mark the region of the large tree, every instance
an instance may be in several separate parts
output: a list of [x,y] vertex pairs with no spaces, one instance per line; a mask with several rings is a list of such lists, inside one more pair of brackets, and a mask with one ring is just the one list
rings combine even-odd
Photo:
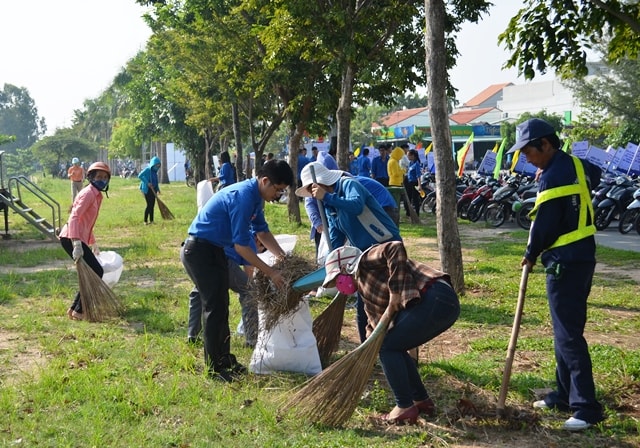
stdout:
[[37,109],[34,102],[26,88],[20,88],[10,84],[4,84],[3,88],[0,92],[0,134],[3,134],[16,137],[13,141],[4,145],[2,149],[9,153],[14,152],[18,148],[30,148],[46,131],[46,127],[44,118],[39,118]]
[[640,2],[633,0],[622,1],[586,0],[526,0],[524,6],[511,20],[507,28],[499,37],[499,41],[512,54],[506,63],[505,67],[517,67],[519,73],[530,79],[534,78],[536,72],[545,73],[550,67],[565,77],[580,77],[587,74],[587,60],[589,56],[589,50],[600,44],[606,38],[608,43],[606,49],[606,55],[609,61],[614,62],[637,58],[640,48]]
[[451,275],[454,287],[459,293],[464,293],[464,278],[461,247],[457,224],[455,189],[455,167],[452,153],[451,136],[448,118],[449,99],[455,95],[455,91],[449,82],[448,69],[455,65],[455,58],[458,54],[455,44],[454,38],[462,23],[467,20],[477,23],[482,13],[487,11],[491,3],[480,0],[457,0],[448,2],[451,9],[447,11],[444,0],[425,0],[426,33],[425,33],[427,88],[427,93],[436,166],[437,218],[438,243],[442,268]]

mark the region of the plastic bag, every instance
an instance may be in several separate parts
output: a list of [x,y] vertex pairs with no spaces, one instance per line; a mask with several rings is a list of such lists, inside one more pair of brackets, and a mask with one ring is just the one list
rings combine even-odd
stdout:
[[263,319],[263,314],[259,311],[260,330],[256,346],[251,358],[249,370],[257,374],[268,374],[279,371],[286,371],[303,373],[309,375],[314,375],[321,372],[322,368],[315,338],[312,331],[312,319],[307,299],[302,299],[297,311],[291,315],[284,318],[268,332],[264,330]]
[[104,271],[102,279],[109,287],[113,288],[118,282],[123,270],[123,260],[121,256],[113,251],[102,251],[96,257],[103,268]]

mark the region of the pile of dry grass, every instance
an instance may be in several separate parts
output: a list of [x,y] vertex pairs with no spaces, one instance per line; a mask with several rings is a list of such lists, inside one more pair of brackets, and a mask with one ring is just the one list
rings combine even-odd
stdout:
[[83,259],[79,259],[76,265],[78,276],[80,293],[80,297],[84,319],[93,322],[101,321],[116,317],[121,313],[122,307],[119,301],[113,292]]
[[294,290],[292,286],[295,281],[317,269],[311,262],[299,256],[292,255],[276,262],[272,267],[281,273],[285,281],[285,287],[281,289],[276,288],[271,279],[260,271],[257,273],[251,293],[252,299],[256,301],[264,316],[264,326],[267,331],[271,330],[282,318],[290,315],[297,310],[299,303],[303,296],[304,292]]

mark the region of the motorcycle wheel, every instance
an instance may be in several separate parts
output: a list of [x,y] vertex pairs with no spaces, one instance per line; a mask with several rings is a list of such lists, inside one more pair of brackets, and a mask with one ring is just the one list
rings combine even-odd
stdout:
[[467,213],[468,219],[472,222],[476,222],[481,218],[482,218],[485,212],[486,208],[486,203],[483,202],[483,203],[470,206]]
[[421,208],[424,213],[436,214],[436,196],[434,195],[427,195],[423,201],[422,200]]
[[635,221],[634,226],[638,234],[640,235],[640,214],[638,214]]
[[494,203],[487,206],[485,214],[485,222],[490,225],[494,227],[498,227],[502,225],[505,221],[506,217],[505,208],[504,204],[498,203]]
[[518,211],[516,214],[516,221],[519,226],[524,229],[529,230],[531,226],[531,220],[528,215],[533,208],[534,204],[524,204]]
[[621,234],[626,234],[633,229],[637,218],[640,213],[640,209],[631,209],[626,211],[621,215],[618,226],[618,229]]
[[610,208],[599,208],[595,211],[594,220],[594,225],[598,231],[602,231],[608,227],[611,221],[610,212],[609,214]]
[[464,198],[466,199],[461,199],[457,204],[457,216],[462,219],[469,219],[468,216],[469,207],[471,202],[471,198]]

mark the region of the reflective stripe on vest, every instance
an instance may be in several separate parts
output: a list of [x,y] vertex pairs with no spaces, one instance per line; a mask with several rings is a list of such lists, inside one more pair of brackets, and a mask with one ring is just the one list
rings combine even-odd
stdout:
[[596,227],[592,224],[587,226],[587,213],[593,218],[594,214],[590,195],[583,166],[580,160],[576,156],[571,156],[573,161],[578,181],[578,184],[567,185],[548,189],[538,193],[534,207],[529,215],[533,221],[540,205],[545,202],[557,198],[575,195],[580,195],[580,206],[578,224],[577,229],[561,235],[547,250],[553,248],[563,246],[585,238],[596,233]]

